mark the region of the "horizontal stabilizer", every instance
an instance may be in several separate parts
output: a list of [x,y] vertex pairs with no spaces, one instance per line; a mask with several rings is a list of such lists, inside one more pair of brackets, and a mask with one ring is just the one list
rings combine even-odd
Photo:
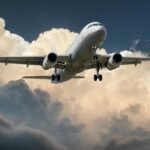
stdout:
[[81,79],[86,77],[83,76],[75,76],[72,78],[77,79]]
[[28,79],[51,79],[51,76],[25,76],[21,78]]

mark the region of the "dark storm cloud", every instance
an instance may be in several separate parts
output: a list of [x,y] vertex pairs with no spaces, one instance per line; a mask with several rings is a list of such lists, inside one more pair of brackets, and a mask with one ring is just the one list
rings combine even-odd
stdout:
[[73,124],[69,118],[65,117],[61,117],[61,115],[63,111],[63,105],[60,101],[53,98],[46,92],[42,90],[38,89],[32,90],[30,88],[23,80],[18,80],[20,81],[11,81],[7,84],[4,86],[0,87],[0,113],[8,119],[14,122],[15,125],[25,124],[27,126],[31,128],[35,129],[40,132],[41,130],[45,132],[51,136],[55,139],[59,141],[69,148],[74,147],[73,149],[78,149],[79,136],[78,134],[82,130],[83,126],[84,125],[77,125]]
[[[35,149],[39,150],[56,149],[64,149],[61,144],[70,149],[74,150],[78,150],[82,149],[83,145],[80,132],[86,128],[86,126],[74,124],[69,118],[65,117],[60,118],[64,108],[63,104],[58,100],[52,97],[46,92],[40,89],[31,90],[29,86],[22,80],[17,81],[11,81],[4,86],[0,87],[0,113],[6,118],[1,117],[0,118],[0,149],[9,150],[11,145],[15,149]],[[148,150],[150,141],[150,133],[144,129],[140,127],[134,127],[128,116],[129,115],[134,115],[139,114],[142,109],[139,104],[134,104],[121,111],[120,113],[114,113],[106,119],[99,119],[95,122],[97,126],[96,125],[97,132],[99,132],[100,141],[97,145],[89,149],[100,150],[135,150],[133,149],[142,150]],[[101,130],[104,125],[107,132],[103,132],[99,131],[100,128]],[[15,124],[12,124],[4,118],[10,120]],[[45,131],[47,134],[46,136]]]
[[145,138],[135,137],[131,139],[129,139],[126,141],[121,142],[115,141],[116,140],[110,142],[104,149],[105,150],[149,150],[150,146],[150,136],[147,138]]
[[120,114],[114,114],[106,121],[99,120],[98,127],[100,124],[100,122],[105,122],[105,126],[107,123],[107,133],[101,134],[103,133],[100,133],[100,137],[102,137],[102,141],[100,141],[100,144],[94,147],[94,150],[149,150],[150,146],[150,132],[140,127],[135,127],[132,123],[131,121],[126,114],[133,113],[135,116],[135,113],[139,113],[141,108],[140,107],[138,104],[133,105],[135,106],[132,105],[124,111],[119,113]]
[[[58,149],[64,149],[64,147],[74,150],[81,150],[83,145],[80,132],[86,128],[86,126],[74,124],[69,118],[65,117],[60,118],[64,108],[63,104],[57,99],[54,98],[49,94],[47,92],[40,89],[31,90],[29,86],[22,80],[17,81],[11,81],[7,84],[0,87],[0,112],[5,118],[0,116],[0,149],[7,150],[11,148],[24,150],[25,149],[31,150],[37,149],[41,150]],[[89,148],[89,150],[135,150],[149,150],[150,144],[150,132],[141,127],[135,126],[133,124],[129,117],[129,116],[133,115],[137,115],[141,113],[142,107],[140,104],[134,104],[130,105],[125,109],[117,113],[113,113],[106,118],[102,119],[102,118],[95,121],[97,131],[101,140],[93,148]],[[104,127],[106,132],[99,131]],[[10,124],[11,120],[14,124]],[[6,117],[9,121],[5,119]],[[64,146],[62,148],[61,144]],[[47,134],[46,136],[45,131]]]
[[54,140],[44,133],[40,131],[29,128],[23,127],[17,127],[12,124],[6,120],[6,119],[1,116],[0,117],[0,149],[3,150],[62,150],[66,149],[59,144],[54,141]]

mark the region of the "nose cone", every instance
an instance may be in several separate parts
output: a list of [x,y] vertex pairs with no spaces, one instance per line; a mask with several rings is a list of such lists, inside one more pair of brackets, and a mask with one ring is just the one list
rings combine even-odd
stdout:
[[104,40],[106,39],[107,35],[107,29],[103,26],[99,26],[96,30],[97,34]]

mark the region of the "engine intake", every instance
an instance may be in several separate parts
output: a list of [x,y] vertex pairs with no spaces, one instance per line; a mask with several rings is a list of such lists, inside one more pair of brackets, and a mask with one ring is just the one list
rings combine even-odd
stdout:
[[113,54],[109,59],[107,64],[107,68],[110,70],[111,70],[115,69],[119,67],[122,61],[122,55],[119,53],[115,53],[117,54]]
[[57,62],[57,54],[52,52],[53,53],[50,53],[44,58],[42,66],[44,70],[45,69],[46,70],[52,68]]
[[118,53],[117,53],[113,55],[113,58],[114,62],[119,63],[122,61],[122,55]]
[[53,53],[49,53],[48,56],[48,61],[53,63],[54,62],[58,61],[57,60],[57,54]]

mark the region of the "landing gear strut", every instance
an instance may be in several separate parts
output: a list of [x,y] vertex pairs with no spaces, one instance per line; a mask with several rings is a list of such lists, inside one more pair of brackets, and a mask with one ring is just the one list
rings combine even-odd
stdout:
[[61,75],[57,74],[57,70],[55,68],[55,74],[52,74],[51,80],[53,81],[57,80],[55,81],[60,81],[60,76]]
[[101,66],[99,62],[97,60],[96,69],[97,74],[94,74],[94,78],[93,76],[94,81],[97,81],[98,78],[100,82],[101,81],[102,81],[103,78],[101,74],[99,74],[99,71]]

